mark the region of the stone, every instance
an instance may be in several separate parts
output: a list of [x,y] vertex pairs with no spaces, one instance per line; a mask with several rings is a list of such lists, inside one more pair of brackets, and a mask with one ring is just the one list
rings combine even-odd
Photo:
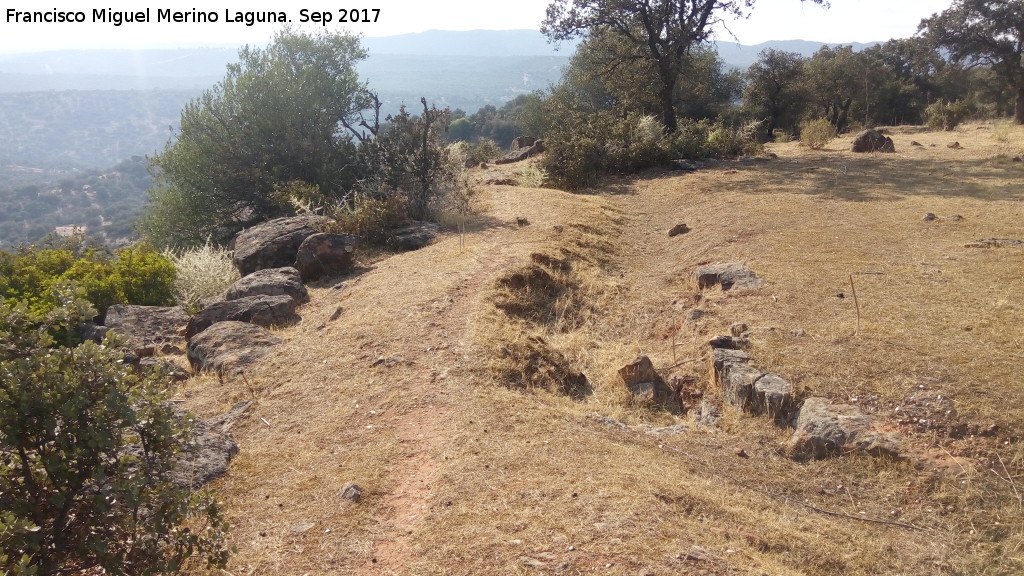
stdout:
[[514,151],[533,146],[536,142],[537,138],[525,136],[520,136],[515,138],[512,142],[510,146],[510,150]]
[[763,280],[743,264],[739,262],[729,262],[727,263],[718,263],[700,267],[694,272],[693,276],[698,289],[703,290],[719,284],[724,292],[732,289],[756,289],[763,286]]
[[205,371],[214,371],[222,375],[235,368],[241,367],[254,362],[268,353],[272,347],[283,342],[280,338],[272,334],[264,328],[247,322],[223,321],[214,324],[190,340],[187,349],[187,357],[194,372]]
[[918,147],[922,147],[924,146],[920,143],[916,141],[911,141],[911,146]]
[[104,339],[109,328],[105,326],[98,325],[93,322],[86,322],[79,326],[83,341],[92,341],[98,344]]
[[500,165],[522,161],[544,152],[546,150],[543,139],[537,139],[530,146],[513,149],[501,158],[495,161],[495,164]]
[[434,240],[440,231],[440,225],[434,223],[415,221],[413,223],[391,230],[392,242],[395,247],[401,250],[416,250],[424,247]]
[[172,482],[180,487],[199,488],[225,473],[232,459],[238,453],[239,448],[232,438],[207,421],[196,418],[193,423],[191,436],[184,450],[177,458],[177,463],[171,475]]
[[740,337],[723,335],[719,335],[708,341],[709,345],[713,348],[717,348],[738,349],[746,347],[750,345],[749,339],[745,337]]
[[[290,297],[298,304],[309,302],[309,295],[298,270],[292,267],[282,267],[259,270],[239,279],[226,290],[223,300],[235,300],[246,297],[263,295],[268,296],[276,296],[285,295]],[[204,309],[216,302],[205,302]]]
[[716,374],[723,370],[726,363],[742,364],[749,361],[749,355],[744,350],[725,348],[714,348],[713,346],[711,355],[712,367]]
[[353,482],[350,482],[345,485],[339,493],[339,498],[356,503],[360,503],[362,492],[362,488],[357,484]]
[[672,227],[668,232],[668,237],[674,237],[678,235],[685,234],[692,230],[684,223],[680,223]]
[[1024,246],[1024,240],[999,238],[988,238],[967,243],[964,247],[979,248],[1012,247],[1019,247]]
[[748,332],[749,328],[747,324],[741,322],[737,322],[730,325],[730,332],[733,337],[742,337],[744,333]]
[[294,267],[299,273],[303,281],[313,281],[325,276],[338,274],[351,268],[358,243],[358,237],[346,234],[318,233],[307,237],[299,247],[295,258]]
[[877,457],[901,458],[901,449],[899,439],[894,435],[880,430],[871,417],[853,405],[835,404],[826,399],[813,397],[807,399],[801,407],[796,420],[794,434],[789,443],[795,455],[820,459],[855,452],[861,452]]
[[934,221],[938,218],[937,217],[934,213],[928,212],[922,218],[923,221]]
[[718,376],[722,396],[724,401],[746,412],[753,412],[753,400],[755,384],[757,380],[763,376],[763,372],[745,363],[734,363],[726,362]]
[[326,218],[312,214],[274,219],[260,224],[237,233],[233,241],[233,262],[243,277],[262,269],[292,266],[299,247],[306,238],[319,232],[327,222]]
[[751,407],[751,412],[758,415],[766,415],[780,422],[787,422],[791,416],[793,399],[793,385],[778,375],[771,373],[767,373],[758,378],[754,383]]
[[278,326],[295,322],[299,319],[295,312],[297,302],[287,295],[271,296],[259,295],[224,301],[214,304],[202,310],[192,317],[186,326],[185,333],[186,338],[190,339],[218,322],[229,321],[247,322],[264,327]]
[[851,150],[856,153],[882,152],[889,153],[895,152],[895,148],[892,139],[878,131],[873,129],[867,129],[858,134],[854,140]]
[[684,317],[684,326],[688,327],[692,326],[706,314],[703,310],[696,308],[688,310]]
[[179,307],[168,307],[129,305],[113,305],[108,308],[105,318],[105,325],[107,329],[124,338],[126,347],[138,356],[152,356],[156,349],[165,343],[183,346],[186,341],[178,333],[179,329],[187,323],[190,317]]
[[635,397],[646,401],[663,408],[673,413],[680,413],[682,408],[678,393],[670,387],[656,371],[650,359],[646,356],[639,356],[631,363],[620,368],[618,372],[630,393]]
[[709,427],[716,427],[721,417],[721,410],[720,406],[710,400],[706,399],[701,402],[699,409],[696,414],[695,419],[698,425]]
[[958,150],[963,149],[963,147],[958,141],[954,141],[946,146],[951,149]]

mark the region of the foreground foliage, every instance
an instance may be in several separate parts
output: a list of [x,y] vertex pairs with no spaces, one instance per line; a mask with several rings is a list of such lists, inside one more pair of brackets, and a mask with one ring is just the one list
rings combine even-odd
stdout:
[[0,304],[0,334],[4,343],[0,355],[0,510],[0,572],[19,574],[58,574],[96,568],[111,574],[151,574],[177,571],[189,557],[202,557],[211,565],[223,566],[228,558],[224,540],[225,527],[215,498],[207,491],[194,492],[171,483],[171,476],[189,433],[189,423],[169,406],[169,379],[157,372],[140,377],[113,350],[88,342],[71,347],[73,328],[95,312],[69,290],[58,290],[53,298],[61,304],[44,315],[33,313],[23,304]]

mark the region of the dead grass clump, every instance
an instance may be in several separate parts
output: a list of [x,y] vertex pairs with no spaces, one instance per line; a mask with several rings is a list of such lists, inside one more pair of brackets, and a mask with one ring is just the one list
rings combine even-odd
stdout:
[[500,347],[493,351],[489,365],[490,371],[497,376],[499,380],[514,388],[534,389],[538,388],[577,399],[583,399],[593,392],[586,375],[572,367],[567,357],[539,335],[510,327],[509,333],[500,339]]

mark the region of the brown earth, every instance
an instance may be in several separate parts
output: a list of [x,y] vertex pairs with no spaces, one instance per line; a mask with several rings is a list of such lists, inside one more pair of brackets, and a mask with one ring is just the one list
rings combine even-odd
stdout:
[[[181,394],[199,415],[222,413],[236,400],[256,399],[256,407],[231,430],[242,450],[227,475],[215,483],[233,525],[230,574],[1011,574],[1024,572],[1020,424],[1024,415],[1024,248],[966,248],[974,239],[1024,237],[1024,202],[1023,128],[981,124],[956,133],[893,131],[897,154],[853,155],[846,137],[815,153],[793,144],[771,145],[775,160],[715,162],[692,174],[653,172],[638,178],[614,178],[586,196],[489,182],[525,181],[530,170],[512,164],[474,173],[476,212],[464,237],[453,230],[425,250],[364,260],[354,274],[313,284],[299,324],[276,331],[286,343],[237,378],[193,378]],[[855,456],[800,464],[787,457],[789,431],[726,408],[719,428],[708,428],[630,400],[616,371],[642,352],[665,373],[693,377],[707,389],[705,342],[739,320],[750,325],[754,363],[789,378],[801,391],[857,404],[905,436],[912,453],[902,462]],[[766,280],[758,290],[698,293],[689,276],[698,264],[741,260]],[[643,426],[689,425],[681,435],[649,435]],[[349,481],[364,488],[359,504],[343,500],[338,494]],[[670,238],[667,230],[684,221],[693,231]],[[682,324],[692,306],[706,312],[696,323]],[[628,424],[630,428],[608,425],[594,414]],[[571,378],[582,371],[586,387]]]

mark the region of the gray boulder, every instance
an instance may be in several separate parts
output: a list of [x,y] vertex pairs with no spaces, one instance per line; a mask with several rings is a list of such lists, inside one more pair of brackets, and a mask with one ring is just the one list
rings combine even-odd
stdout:
[[796,422],[794,434],[790,441],[790,445],[796,455],[819,459],[854,452],[862,452],[874,456],[901,457],[901,449],[899,439],[894,435],[880,430],[871,417],[854,405],[834,404],[823,398],[808,398],[800,409]]
[[336,274],[349,269],[352,265],[358,241],[356,236],[346,234],[318,233],[307,237],[298,248],[294,264],[303,281],[312,281],[328,275]]
[[672,389],[656,371],[650,359],[646,356],[639,356],[631,363],[620,368],[618,372],[630,393],[635,397],[674,413],[678,413],[682,411],[681,401],[678,392]]
[[233,261],[242,276],[246,276],[258,270],[292,266],[299,247],[306,238],[319,232],[321,227],[327,222],[325,217],[310,215],[280,218],[268,221],[242,231],[233,239]]
[[889,153],[895,152],[895,148],[892,139],[873,129],[868,129],[863,131],[856,136],[852,146],[852,151],[856,153],[882,152]]
[[265,327],[288,324],[298,320],[295,311],[297,304],[293,298],[285,295],[273,296],[258,295],[245,297],[234,300],[226,300],[214,303],[200,311],[190,319],[185,328],[185,336],[190,339],[218,322],[231,321],[247,322]]
[[208,421],[196,418],[193,424],[191,437],[186,447],[178,457],[170,479],[178,486],[195,489],[199,488],[225,473],[229,466],[230,462],[239,450],[234,440]]
[[743,264],[739,262],[730,262],[726,263],[717,263],[700,267],[693,274],[697,288],[702,290],[719,284],[723,291],[734,289],[756,289],[763,286],[763,280]]
[[[263,295],[268,296],[279,296],[283,295],[291,297],[298,305],[309,301],[309,294],[298,271],[292,267],[283,267],[260,270],[241,278],[229,287],[224,295],[224,300],[235,300],[246,297]],[[203,306],[204,310],[215,302],[209,301]]]
[[189,320],[188,315],[178,307],[166,307],[131,305],[113,305],[108,308],[105,319],[105,325],[108,331],[112,331],[126,339],[125,346],[137,356],[151,356],[165,344],[184,347],[185,339],[177,333]]
[[392,230],[393,245],[397,248],[403,250],[416,250],[424,247],[436,238],[440,230],[440,225],[433,223],[416,221],[408,225],[398,228]]
[[546,150],[543,139],[537,139],[530,146],[514,149],[501,158],[494,162],[499,165],[522,161],[544,152]]
[[220,374],[224,374],[235,368],[241,367],[254,362],[268,353],[272,347],[282,342],[280,338],[276,337],[264,328],[247,322],[225,321],[216,323],[190,340],[187,349],[187,356],[194,372],[205,371],[214,371]]

